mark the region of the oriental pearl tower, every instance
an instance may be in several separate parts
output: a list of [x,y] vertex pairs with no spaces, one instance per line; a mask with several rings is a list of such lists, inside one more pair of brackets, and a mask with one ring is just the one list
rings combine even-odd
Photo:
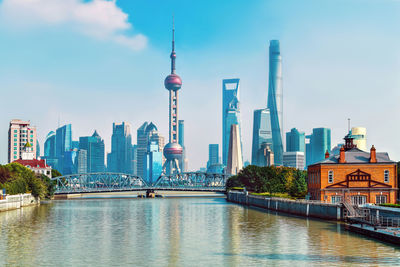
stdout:
[[166,159],[163,168],[163,174],[172,175],[178,174],[181,172],[180,168],[179,163],[182,157],[183,150],[181,146],[178,142],[179,135],[178,120],[178,102],[179,104],[178,92],[182,85],[182,81],[180,77],[175,73],[175,62],[176,58],[174,37],[174,33],[175,29],[173,24],[172,35],[172,51],[170,56],[171,62],[171,74],[167,76],[164,82],[165,87],[169,92],[169,142],[164,148],[164,155]]

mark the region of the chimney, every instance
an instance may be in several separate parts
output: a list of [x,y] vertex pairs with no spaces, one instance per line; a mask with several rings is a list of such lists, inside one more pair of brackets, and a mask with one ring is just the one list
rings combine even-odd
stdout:
[[328,150],[326,150],[325,157],[325,159],[329,158],[330,154],[329,154]]
[[344,163],[346,162],[345,157],[345,149],[343,145],[340,149],[339,163]]
[[377,163],[376,154],[376,150],[374,146],[373,144],[370,150],[370,158],[369,162],[372,163]]

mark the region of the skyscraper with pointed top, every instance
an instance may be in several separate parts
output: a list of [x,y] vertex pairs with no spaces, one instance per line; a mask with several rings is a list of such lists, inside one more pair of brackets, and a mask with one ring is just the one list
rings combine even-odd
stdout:
[[279,166],[283,164],[283,101],[282,78],[282,60],[280,52],[280,45],[278,40],[271,40],[269,48],[269,79],[268,98],[268,102],[267,106],[270,111],[271,118],[272,140],[273,142],[272,147],[274,155],[274,163]]
[[163,173],[169,175],[181,172],[180,168],[179,163],[182,157],[183,150],[181,145],[178,143],[179,139],[178,114],[179,100],[178,96],[178,92],[182,85],[182,81],[180,77],[175,73],[175,63],[176,57],[175,48],[174,33],[175,31],[173,22],[172,35],[172,51],[170,56],[171,62],[171,73],[166,78],[164,82],[165,87],[169,92],[169,142],[164,148],[164,154],[166,161],[163,167]]

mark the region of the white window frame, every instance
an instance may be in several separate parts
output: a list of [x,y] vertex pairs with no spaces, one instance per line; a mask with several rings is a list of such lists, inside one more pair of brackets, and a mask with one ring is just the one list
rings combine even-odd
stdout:
[[384,181],[385,183],[389,183],[390,179],[389,181],[390,176],[389,178],[390,173],[389,170],[384,170]]
[[[376,204],[383,204],[387,203],[387,196],[385,195],[376,195]],[[385,201],[382,201],[383,200]]]
[[328,183],[333,183],[334,178],[334,174],[333,170],[329,170],[328,173]]
[[342,201],[342,196],[338,196],[334,195],[336,196],[331,196],[331,203],[341,203]]

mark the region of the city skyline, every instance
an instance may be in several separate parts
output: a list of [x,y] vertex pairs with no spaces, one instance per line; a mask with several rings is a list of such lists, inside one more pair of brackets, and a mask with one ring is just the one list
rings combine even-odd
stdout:
[[[216,16],[222,7],[217,5],[209,11],[200,8],[196,16],[190,18],[184,14],[188,7],[183,5],[175,12],[178,44],[180,55],[180,73],[185,79],[185,91],[180,95],[181,101],[180,113],[185,122],[185,138],[190,170],[206,166],[208,155],[208,143],[218,143],[222,146],[220,110],[221,97],[219,89],[222,79],[237,77],[241,80],[241,106],[244,161],[251,160],[252,113],[254,109],[266,106],[268,62],[268,42],[274,39],[279,39],[283,56],[284,90],[284,133],[295,127],[309,134],[313,128],[327,127],[332,129],[332,147],[342,142],[342,138],[347,131],[347,118],[352,118],[352,126],[362,126],[368,129],[368,148],[373,144],[383,151],[388,151],[392,159],[400,159],[400,145],[388,140],[395,140],[396,126],[387,125],[387,121],[395,120],[399,110],[395,100],[399,98],[399,64],[398,31],[389,25],[398,25],[399,19],[395,16],[400,4],[393,1],[385,1],[385,6],[380,5],[382,1],[349,1],[345,12],[340,9],[344,1],[326,2],[316,13],[315,1],[305,1],[300,13],[295,15],[291,9],[284,10],[284,4],[261,3],[257,2],[249,4],[244,8],[237,2],[232,2],[232,14],[238,14],[240,7],[244,17],[237,22],[224,19],[215,27]],[[12,119],[30,120],[37,128],[39,141],[42,148],[47,133],[57,128],[57,124],[73,124],[74,140],[81,136],[90,136],[96,129],[105,141],[106,151],[110,152],[111,132],[110,125],[117,121],[128,121],[135,130],[145,121],[154,121],[163,136],[167,136],[168,128],[164,114],[167,109],[166,96],[162,83],[169,65],[170,24],[173,8],[166,8],[167,12],[151,23],[139,12],[150,8],[144,4],[129,4],[116,2],[119,10],[130,17],[125,21],[136,28],[130,36],[145,35],[148,46],[134,50],[110,39],[100,40],[82,33],[78,33],[68,27],[69,21],[57,24],[47,21],[30,26],[29,30],[10,19],[2,18],[0,45],[3,60],[1,66],[0,86],[6,97],[11,97],[16,92],[22,95],[29,95],[33,102],[47,103],[40,110],[33,110],[30,106],[11,109],[12,103],[4,103],[0,121],[3,129],[0,134],[0,149],[7,151],[7,126]],[[246,35],[246,44],[241,40],[235,39],[231,28]],[[266,15],[256,21],[247,19],[254,13]],[[5,3],[14,8],[11,1],[2,1],[0,5],[1,12],[5,12]],[[7,162],[7,156],[3,151],[0,155],[0,163]],[[272,25],[262,30],[252,24]],[[156,8],[155,14],[160,13],[167,3]],[[374,107],[370,110],[353,108],[356,106]],[[26,52],[24,43],[29,43],[31,53]],[[378,46],[385,46],[384,51],[374,52]],[[341,15],[332,18],[334,12],[339,10]],[[299,7],[294,1],[282,1],[293,5]],[[358,10],[356,21],[353,16],[354,10]],[[205,17],[211,19],[201,26]],[[104,111],[100,110],[101,105],[108,108]],[[299,22],[291,26],[294,19]],[[63,37],[57,42],[58,35]],[[211,135],[210,128],[216,133]],[[306,19],[312,13],[312,19]]]

